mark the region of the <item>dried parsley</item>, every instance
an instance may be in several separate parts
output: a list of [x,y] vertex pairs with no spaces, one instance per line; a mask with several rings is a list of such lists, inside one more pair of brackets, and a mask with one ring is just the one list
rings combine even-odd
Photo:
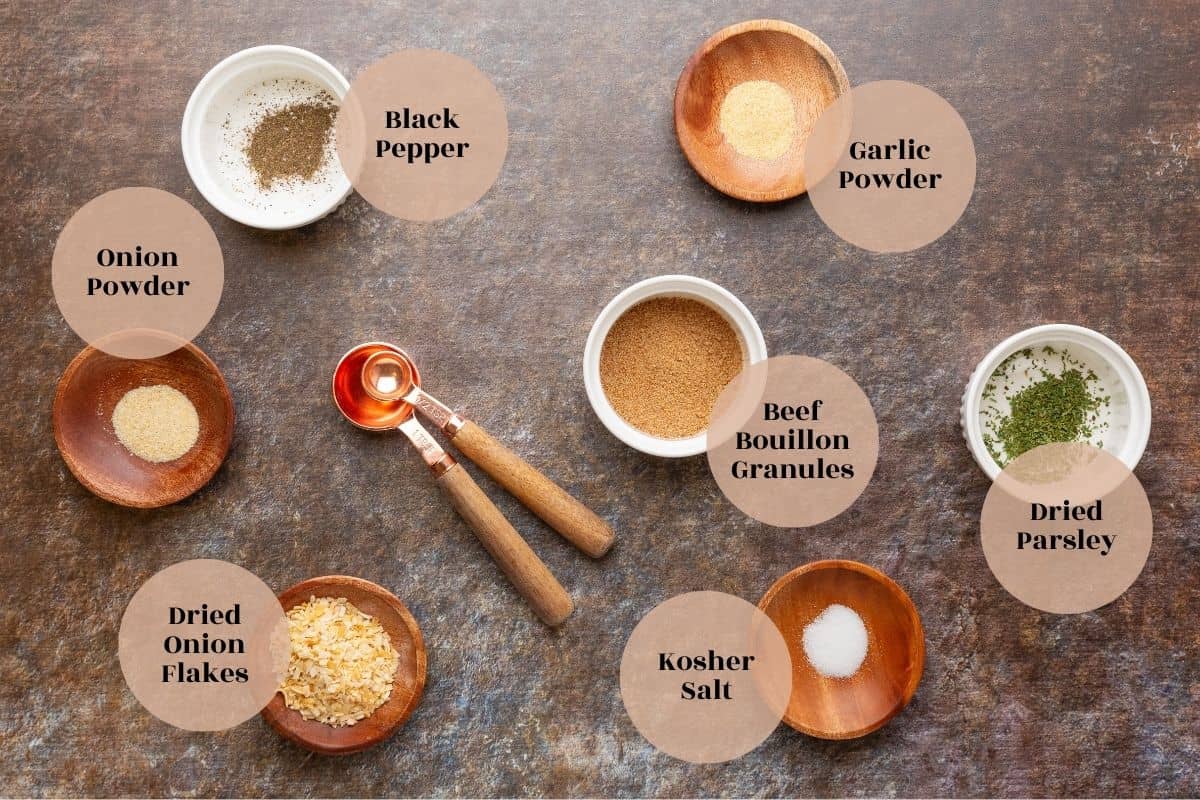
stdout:
[[332,95],[324,92],[313,100],[288,106],[263,117],[250,134],[246,153],[260,189],[269,189],[275,181],[292,179],[311,180],[328,157],[327,148],[337,111]]
[[[1002,467],[1023,453],[1048,443],[1088,441],[1098,447],[1102,444],[1092,439],[1108,427],[1100,412],[1110,404],[1110,397],[1099,392],[1099,376],[1065,351],[1046,346],[1037,351],[1027,348],[1011,355],[997,367],[984,389],[984,400],[989,401],[984,442],[995,461]],[[994,406],[1000,398],[1008,403],[1007,414]]]

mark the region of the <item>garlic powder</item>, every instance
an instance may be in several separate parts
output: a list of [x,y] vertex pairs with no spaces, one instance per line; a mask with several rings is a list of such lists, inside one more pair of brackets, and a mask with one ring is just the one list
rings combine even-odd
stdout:
[[746,157],[756,160],[771,161],[782,157],[789,151],[796,136],[796,111],[790,94],[783,86],[767,80],[754,80],[735,85],[724,98],[719,111],[719,129],[734,150]]

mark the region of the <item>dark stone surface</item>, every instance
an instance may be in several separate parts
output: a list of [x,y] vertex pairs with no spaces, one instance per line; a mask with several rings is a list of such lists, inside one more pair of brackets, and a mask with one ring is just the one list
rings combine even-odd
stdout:
[[[1200,795],[1200,539],[1197,528],[1198,333],[1200,30],[1195,3],[992,3],[872,2],[604,4],[293,4],[270,0],[249,4],[6,3],[2,11],[4,230],[0,243],[7,410],[0,438],[6,473],[0,517],[0,792],[21,795],[1180,795]],[[512,144],[499,182],[477,206],[445,222],[423,225],[392,221],[355,197],[330,218],[296,233],[260,233],[225,220],[194,191],[179,154],[178,122],[195,82],[229,52],[270,41],[318,51],[349,75],[398,47],[433,46],[466,56],[493,78],[508,103]],[[857,377],[877,408],[883,449],[874,481],[847,514],[808,531],[775,530],[746,518],[721,497],[702,458],[674,464],[642,457],[611,438],[588,409],[580,376],[583,342],[595,314],[623,286],[664,272],[689,272],[724,283],[757,314],[771,350],[826,358]],[[91,496],[70,476],[55,449],[49,422],[55,380],[80,347],[49,293],[50,258],[58,231],[78,206],[105,190],[139,183],[168,189],[192,201],[216,229],[227,259],[224,301],[198,342],[224,369],[240,413],[232,453],[210,486],[182,504],[149,513],[119,509]],[[821,34],[843,60],[853,83],[895,77],[929,85],[961,110],[980,158],[976,193],[960,224],[935,244],[907,255],[874,256],[837,240],[803,200],[765,209],[722,198],[693,175],[674,143],[669,112],[675,79],[691,49],[721,25],[758,15],[788,18]],[[345,571],[394,588],[420,621],[430,646],[430,686],[410,723],[383,747],[342,761],[308,757],[255,720],[217,736],[176,731],[146,714],[125,688],[114,651],[121,611],[138,586],[161,567],[200,556],[244,564],[277,589],[314,575]],[[844,744],[812,740],[783,727],[744,759],[697,767],[655,752],[630,725],[616,688],[624,638],[654,604],[684,590],[719,589],[754,601],[787,569],[824,557],[854,557],[887,571],[912,593],[927,626],[929,663],[912,707],[876,735]],[[1020,605],[993,580],[977,542],[978,513],[988,484],[960,441],[958,396],[977,359],[1008,334],[1047,320],[1083,323],[1113,336],[1143,368],[1155,406],[1152,440],[1138,470],[1154,508],[1157,537],[1144,576],[1123,598],[1094,613],[1059,618]],[[342,421],[326,397],[330,370],[343,350],[368,337],[403,341],[419,358],[426,382],[606,515],[620,543],[604,561],[588,562],[492,485],[483,484],[576,596],[581,610],[560,632],[547,632],[518,600],[399,440],[357,432]]]

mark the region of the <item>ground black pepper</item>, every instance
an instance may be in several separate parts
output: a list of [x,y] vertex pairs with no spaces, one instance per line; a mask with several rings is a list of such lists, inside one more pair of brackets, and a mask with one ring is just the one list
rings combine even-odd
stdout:
[[278,180],[310,180],[323,165],[328,157],[328,146],[337,109],[333,97],[326,92],[312,100],[288,106],[263,117],[250,134],[246,153],[260,189],[268,189]]

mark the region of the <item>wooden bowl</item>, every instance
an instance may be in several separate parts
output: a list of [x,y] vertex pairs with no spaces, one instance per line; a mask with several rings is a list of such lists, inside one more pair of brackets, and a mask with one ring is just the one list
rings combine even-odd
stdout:
[[[212,478],[228,453],[233,434],[234,412],[231,394],[219,369],[198,347],[184,342],[179,348],[165,355],[147,359],[124,359],[88,346],[70,363],[59,382],[51,415],[56,443],[68,468],[87,489],[105,500],[127,507],[154,508],[174,503],[194,493]],[[111,420],[116,403],[131,389],[159,384],[169,385],[186,395],[197,411],[200,427],[196,444],[183,456],[171,462],[155,463],[138,458],[117,439]]]
[[[777,625],[788,646],[793,668],[792,694],[783,721],[798,731],[823,739],[849,739],[863,736],[883,726],[910,702],[920,681],[924,664],[924,633],[916,608],[904,590],[881,572],[855,561],[827,560],[803,565],[780,578],[761,599],[758,607]],[[848,679],[828,678],[817,672],[808,661],[802,643],[803,631],[827,606],[837,603],[851,608],[864,620],[869,639],[867,656],[858,672]]]
[[[681,148],[694,169],[714,188],[735,198],[757,202],[775,202],[798,196],[807,190],[804,162],[805,143],[820,114],[850,87],[846,72],[832,50],[816,35],[791,23],[775,20],[753,20],[726,27],[704,42],[688,61],[677,83],[674,106],[675,130]],[[750,80],[768,80],[782,86],[791,97],[796,111],[796,135],[789,150],[782,157],[767,162],[740,155],[727,141],[718,126],[722,101],[733,87]]]
[[383,626],[399,656],[393,691],[388,700],[369,716],[352,725],[338,728],[305,718],[286,706],[282,693],[277,693],[261,713],[266,722],[285,738],[311,751],[328,755],[345,755],[366,749],[388,738],[404,724],[420,701],[426,681],[427,655],[420,628],[406,606],[393,594],[375,583],[354,577],[336,575],[313,578],[296,584],[278,596],[285,612],[313,597],[344,598],[361,611],[373,617]]

